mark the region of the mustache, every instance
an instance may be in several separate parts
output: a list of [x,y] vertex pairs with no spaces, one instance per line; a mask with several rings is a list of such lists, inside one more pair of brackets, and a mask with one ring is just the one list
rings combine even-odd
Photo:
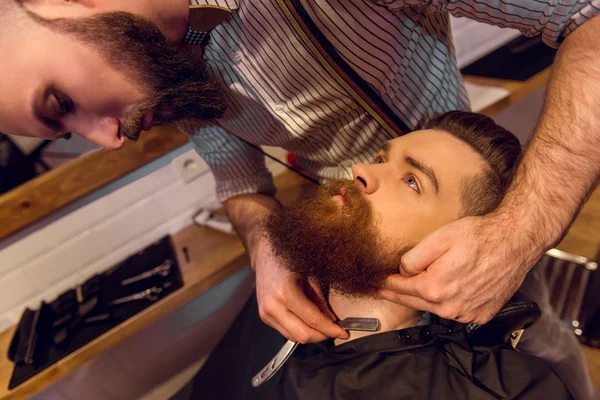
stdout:
[[[338,180],[317,189],[305,199],[275,211],[268,216],[265,227],[268,238],[272,244],[275,256],[279,258],[287,269],[302,276],[316,278],[325,290],[352,297],[372,295],[381,285],[386,277],[397,272],[400,259],[398,254],[386,250],[373,221],[373,210],[360,185],[350,180]],[[331,196],[342,194],[345,203],[341,206]]]
[[122,135],[129,140],[134,141],[138,140],[142,131],[142,125],[143,111],[140,109],[136,109],[129,114],[125,120],[121,122],[120,129]]

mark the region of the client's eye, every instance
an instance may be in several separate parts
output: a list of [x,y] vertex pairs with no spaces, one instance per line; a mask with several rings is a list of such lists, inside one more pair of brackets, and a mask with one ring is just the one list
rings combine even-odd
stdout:
[[415,176],[411,174],[408,174],[405,179],[405,181],[411,188],[417,192],[420,192],[420,188],[419,187],[418,182]]
[[376,156],[373,162],[375,164],[381,164],[386,162],[384,161],[382,157],[378,155],[379,156]]

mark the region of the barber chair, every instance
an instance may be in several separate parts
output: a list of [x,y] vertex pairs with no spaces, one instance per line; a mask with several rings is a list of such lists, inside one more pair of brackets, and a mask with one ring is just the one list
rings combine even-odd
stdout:
[[587,258],[569,253],[556,249],[550,249],[540,260],[534,268],[541,268],[547,282],[551,304],[561,319],[570,327],[581,342],[594,347],[600,347],[600,295],[600,275],[596,272],[598,267],[597,263]]
[[[555,249],[551,249],[542,257],[534,267],[542,269],[542,273],[547,281],[551,304],[562,320],[569,325],[580,341],[591,346],[600,347],[600,297],[596,294],[600,292],[600,275],[596,273],[597,263],[586,258]],[[517,292],[505,305],[491,321],[484,325],[468,324],[467,331],[473,344],[488,346],[502,342],[506,343],[515,348],[524,330],[533,324],[541,316],[541,311],[537,304],[529,299],[522,292]]]
[[541,311],[538,305],[534,302],[530,300],[521,292],[517,292],[504,306],[497,314],[494,318],[484,325],[479,325],[471,323],[466,325],[466,329],[471,339],[471,344],[475,346],[492,346],[502,342],[508,344],[515,349],[522,334],[522,333],[540,317]]

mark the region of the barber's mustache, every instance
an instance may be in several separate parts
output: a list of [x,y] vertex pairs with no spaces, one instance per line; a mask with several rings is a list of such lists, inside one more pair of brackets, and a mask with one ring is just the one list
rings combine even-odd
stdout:
[[[144,118],[147,111],[155,106],[143,106],[129,113],[125,120],[120,123],[120,134],[130,140],[134,141],[138,140],[141,133],[144,129]],[[171,113],[167,111],[153,113],[151,125],[152,127],[164,125],[170,122],[170,117]]]

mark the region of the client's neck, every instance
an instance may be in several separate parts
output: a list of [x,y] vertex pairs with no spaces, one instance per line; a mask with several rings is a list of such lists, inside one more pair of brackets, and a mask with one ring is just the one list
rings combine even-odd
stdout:
[[418,322],[422,312],[393,303],[383,299],[378,299],[370,297],[350,298],[342,296],[334,291],[329,292],[329,303],[336,316],[341,320],[350,317],[377,318],[380,323],[380,331],[374,332],[350,331],[348,340],[335,339],[335,345],[339,345],[351,340],[370,335],[387,331],[403,329],[411,326]]

